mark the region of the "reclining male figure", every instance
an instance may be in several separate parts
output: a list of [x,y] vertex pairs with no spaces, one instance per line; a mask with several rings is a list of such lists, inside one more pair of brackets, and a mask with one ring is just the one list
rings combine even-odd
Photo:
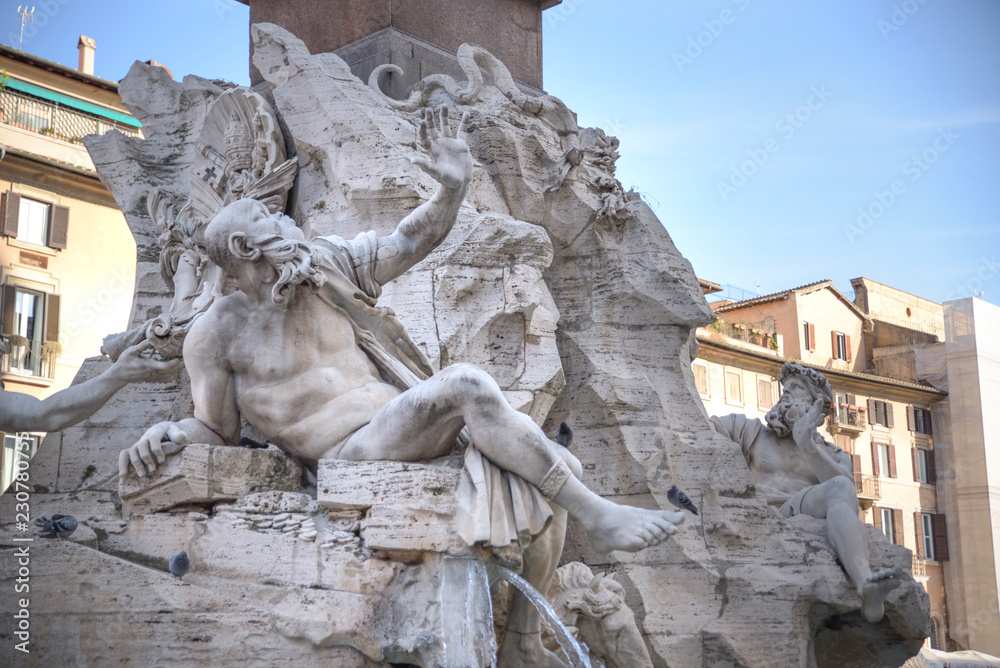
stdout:
[[[419,129],[420,142],[430,156],[412,160],[442,185],[430,200],[409,214],[389,237],[365,233],[349,241],[336,237],[319,237],[308,243],[294,221],[250,199],[229,204],[203,230],[207,256],[235,280],[239,290],[216,301],[191,327],[184,344],[184,358],[190,375],[195,417],[155,425],[119,459],[123,476],[131,464],[141,477],[154,470],[167,453],[186,443],[237,444],[242,413],[274,443],[302,460],[314,463],[319,459],[423,461],[448,455],[460,430],[467,426],[476,448],[494,464],[534,485],[558,507],[551,527],[561,535],[543,540],[542,554],[526,552],[525,572],[537,587],[546,587],[562,550],[566,510],[583,524],[595,549],[636,551],[668,539],[682,520],[681,512],[642,509],[615,504],[590,491],[579,479],[579,462],[565,449],[549,440],[530,418],[509,406],[496,382],[483,371],[466,364],[453,364],[408,389],[385,381],[372,356],[378,356],[356,319],[378,315],[372,308],[382,286],[424,258],[451,231],[471,177],[472,161],[465,140],[467,114],[455,133],[450,129],[447,109],[442,109],[440,131],[429,109]],[[562,665],[540,647],[538,616],[525,600],[514,600],[500,665]]]

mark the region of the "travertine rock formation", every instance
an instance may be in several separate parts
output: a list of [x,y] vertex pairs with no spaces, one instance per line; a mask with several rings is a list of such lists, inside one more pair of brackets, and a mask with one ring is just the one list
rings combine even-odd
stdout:
[[[573,450],[583,462],[585,483],[606,497],[640,506],[668,508],[666,492],[673,482],[687,491],[702,512],[666,544],[635,554],[596,555],[574,524],[563,561],[583,561],[596,570],[617,574],[655,666],[804,666],[897,665],[921,646],[929,623],[926,594],[910,576],[889,596],[886,617],[875,626],[862,620],[855,590],[835,561],[816,519],[782,519],[757,498],[739,448],[712,431],[693,387],[694,328],[713,319],[689,265],[640,195],[624,192],[613,176],[618,141],[593,128],[577,128],[573,114],[553,97],[527,98],[494,71],[493,81],[466,103],[475,176],[455,230],[434,253],[385,292],[380,303],[393,307],[433,366],[468,360],[494,374],[512,401],[552,432],[565,419],[577,432]],[[119,519],[117,456],[153,422],[191,414],[190,396],[183,379],[171,388],[137,385],[123,391],[87,423],[48,438],[32,465],[33,514],[69,511],[95,531],[100,552],[76,544],[38,547],[32,602],[34,652],[26,665],[132,658],[133,665],[184,665],[223,655],[231,664],[272,665],[294,655],[297,665],[373,666],[385,661],[422,661],[433,655],[394,603],[399,592],[440,607],[434,584],[450,566],[443,561],[413,565],[372,556],[359,537],[359,516],[331,516],[317,508],[256,512],[241,499],[229,506],[187,508]],[[433,191],[433,183],[408,159],[416,153],[416,112],[397,110],[332,54],[310,55],[292,35],[272,25],[254,26],[255,60],[300,167],[288,210],[310,233],[349,236],[370,228],[384,234]],[[144,126],[145,140],[113,134],[87,140],[95,162],[133,229],[140,253],[132,324],[139,325],[167,310],[172,296],[159,273],[158,229],[148,214],[147,197],[152,186],[180,202],[188,196],[188,173],[206,109],[224,88],[196,76],[174,83],[160,69],[136,63],[119,92]],[[909,552],[878,538],[872,528],[872,567],[911,562]],[[297,514],[319,527],[313,540],[274,531],[275,514]],[[164,572],[167,556],[186,548],[194,565],[182,584]],[[13,588],[11,550],[3,550],[2,588]],[[453,103],[441,89],[427,90],[430,104]],[[5,620],[0,640],[6,653],[13,644],[10,622]],[[96,374],[104,362],[90,361],[80,377]],[[3,498],[3,518],[11,517],[13,499]]]

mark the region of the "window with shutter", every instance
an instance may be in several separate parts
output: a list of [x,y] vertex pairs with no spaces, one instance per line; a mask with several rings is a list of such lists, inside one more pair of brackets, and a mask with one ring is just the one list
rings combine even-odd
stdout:
[[891,478],[897,478],[897,471],[895,451],[895,446],[889,444],[885,444],[888,458],[888,476]]
[[925,557],[927,556],[923,540],[923,513],[918,511],[914,513],[914,519],[916,556],[921,557]]
[[944,513],[931,515],[933,532],[933,546],[936,561],[944,561],[949,559],[946,522]]
[[926,482],[929,484],[936,484],[936,469],[935,452],[932,450],[925,450],[924,453],[927,474],[927,478]]
[[883,523],[883,513],[884,509],[880,507],[875,507],[873,510],[873,522],[875,527],[879,530],[884,532]]
[[902,546],[904,545],[904,529],[901,509],[892,509],[893,521],[893,530],[892,539],[895,544]]
[[58,341],[59,329],[59,296],[25,289],[15,285],[3,285],[2,290],[2,321],[0,327],[8,348],[3,370],[23,375],[53,377],[54,369],[53,360],[45,355],[43,343],[47,341]]
[[6,192],[4,198],[3,235],[16,237],[18,232],[20,203],[20,195],[13,192]]

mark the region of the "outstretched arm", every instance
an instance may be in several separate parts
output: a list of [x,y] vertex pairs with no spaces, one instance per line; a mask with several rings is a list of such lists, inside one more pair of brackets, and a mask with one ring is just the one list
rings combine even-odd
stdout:
[[150,346],[147,341],[126,350],[113,365],[100,375],[77,385],[71,386],[43,400],[27,395],[6,391],[0,404],[0,431],[30,431],[51,432],[60,431],[89,417],[108,401],[115,393],[131,382],[167,380],[176,374],[184,362],[180,360],[163,361],[142,357],[141,353]]
[[439,130],[435,123],[433,111],[427,108],[419,129],[419,142],[428,155],[411,160],[442,185],[431,198],[402,220],[392,235],[379,239],[379,260],[374,277],[379,284],[384,284],[399,276],[430,253],[447,235],[454,225],[472,175],[472,159],[466,141],[468,112],[464,113],[457,129],[453,131],[450,124],[448,107],[440,109],[441,126]]

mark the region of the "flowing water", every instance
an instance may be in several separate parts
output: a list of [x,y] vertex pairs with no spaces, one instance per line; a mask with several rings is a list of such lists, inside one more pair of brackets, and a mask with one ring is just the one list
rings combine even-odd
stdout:
[[498,576],[508,581],[519,589],[534,605],[549,625],[570,662],[573,668],[592,668],[588,653],[572,635],[562,622],[549,602],[529,583],[519,575],[502,566],[494,566],[495,570]]
[[441,590],[441,600],[445,665],[464,668],[483,668],[496,665],[496,639],[494,633],[494,623],[488,576],[485,564],[481,559],[451,557],[444,560],[443,569],[444,585]]

